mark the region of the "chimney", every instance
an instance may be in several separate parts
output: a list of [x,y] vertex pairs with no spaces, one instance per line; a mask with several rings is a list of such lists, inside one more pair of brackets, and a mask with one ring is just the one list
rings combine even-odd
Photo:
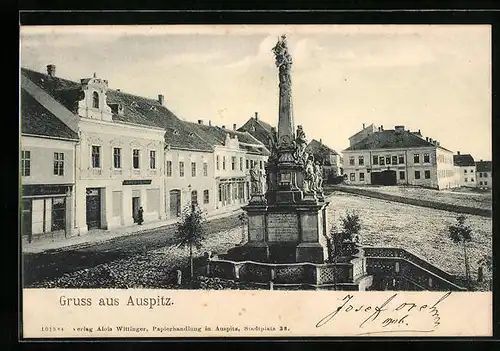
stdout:
[[381,132],[382,131],[384,130],[383,125],[380,126],[380,127]]
[[258,112],[255,112],[255,119],[258,120]]
[[365,129],[365,123],[363,123],[362,126],[363,129]]
[[457,155],[460,155],[460,151],[457,151]]
[[51,64],[47,65],[47,74],[51,77],[55,77],[56,75],[56,66],[54,64]]
[[418,134],[421,134],[421,129],[418,129]]
[[203,120],[199,119],[198,122],[198,124],[203,125],[204,124]]
[[319,141],[321,145],[322,143],[322,139],[320,137]]
[[120,89],[116,89],[117,92],[120,92],[122,90]]
[[158,102],[161,103],[159,104],[163,106],[164,104],[164,96],[163,94],[159,94],[158,97]]
[[399,125],[395,126],[395,131],[396,131],[400,132],[405,130],[405,127],[402,125]]
[[379,133],[381,131],[381,127],[379,125],[378,129]]
[[211,126],[212,126],[211,121],[212,120],[209,120],[208,125]]
[[237,128],[235,127],[238,125],[234,124],[233,125],[233,129],[235,132]]
[[224,129],[225,129],[225,125],[222,125],[221,128]]
[[426,141],[428,142],[429,141],[429,137],[426,137]]

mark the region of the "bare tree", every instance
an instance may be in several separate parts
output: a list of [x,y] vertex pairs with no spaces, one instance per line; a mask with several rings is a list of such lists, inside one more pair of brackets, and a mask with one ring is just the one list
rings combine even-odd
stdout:
[[470,289],[470,271],[467,253],[467,243],[472,240],[472,230],[469,226],[465,224],[466,218],[464,215],[460,214],[456,218],[457,223],[449,226],[449,236],[452,241],[458,244],[461,244],[463,248],[465,271],[467,286]]

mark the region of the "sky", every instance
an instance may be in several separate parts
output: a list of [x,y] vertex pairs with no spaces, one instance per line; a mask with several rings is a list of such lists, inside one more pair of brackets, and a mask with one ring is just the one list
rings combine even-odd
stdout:
[[383,125],[386,130],[399,125],[439,141],[442,146],[455,152],[470,153],[475,159],[491,160],[491,27],[486,25],[317,25],[284,26],[258,25],[243,26],[175,25],[169,26],[96,26],[20,27],[21,66],[43,72],[48,64],[56,64],[56,76],[77,81],[95,75],[109,81],[109,88],[156,99],[159,94],[165,95],[165,105],[181,119],[194,122],[200,118],[215,125],[230,127],[235,123],[239,127],[257,112],[262,120],[274,125],[278,123],[278,73],[271,50],[281,34],[286,34],[292,59],[292,90],[295,125],[302,125],[309,140],[316,139],[340,152],[349,146],[348,138],[369,124]]

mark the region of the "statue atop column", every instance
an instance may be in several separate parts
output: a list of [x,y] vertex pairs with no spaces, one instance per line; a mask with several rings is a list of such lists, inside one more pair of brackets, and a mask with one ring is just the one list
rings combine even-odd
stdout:
[[260,171],[257,166],[256,164],[250,171],[251,191],[251,195],[259,195],[263,193],[262,176],[262,175]]
[[305,133],[304,133],[302,125],[298,125],[297,127],[296,134],[294,142],[295,152],[294,156],[297,161],[304,166],[306,165],[307,157],[308,156],[305,150],[306,150],[307,144],[307,139]]

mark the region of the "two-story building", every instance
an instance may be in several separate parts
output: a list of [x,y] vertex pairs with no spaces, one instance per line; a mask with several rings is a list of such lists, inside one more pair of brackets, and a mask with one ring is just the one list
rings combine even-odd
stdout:
[[453,153],[441,146],[438,141],[422,137],[420,131],[416,132],[405,130],[404,126],[396,126],[394,130],[385,130],[381,128],[349,147],[343,151],[344,165],[344,173],[346,177],[346,183],[355,184],[389,185],[404,184],[441,189],[450,188],[456,186],[454,179]]
[[343,160],[341,156],[334,150],[329,147],[323,143],[321,138],[319,141],[314,139],[306,146],[306,152],[313,155],[315,160],[320,162],[323,167],[323,178],[325,183],[329,183],[333,181],[333,178],[338,176],[343,175]]
[[460,151],[457,151],[457,155],[453,155],[453,161],[458,173],[457,176],[459,183],[459,187],[476,187],[476,164],[471,154],[461,154]]
[[22,84],[20,97],[21,111],[21,157],[20,172],[22,200],[21,207],[22,234],[23,240],[30,242],[35,238],[46,236],[64,236],[68,237],[72,235],[72,224],[74,217],[75,156],[75,148],[78,141],[78,133],[56,117],[51,109],[44,106],[25,90],[25,84]]
[[492,161],[486,161],[480,160],[475,163],[476,167],[476,177],[477,187],[482,188],[491,189],[493,180],[492,175]]
[[143,208],[145,221],[159,220],[165,217],[163,168],[164,160],[164,129],[148,122],[142,114],[141,101],[132,102],[130,106],[108,101],[108,82],[95,76],[76,82],[56,77],[54,65],[49,65],[47,75],[22,68],[22,80],[30,94],[45,107],[51,106],[55,116],[78,131],[79,141],[75,150],[75,195],[73,232],[82,234],[91,229],[108,229],[131,225],[136,221],[139,208]]
[[212,176],[215,180],[214,188],[217,195],[216,202],[216,210],[232,207],[238,207],[247,202],[250,197],[250,169],[257,167],[264,176],[265,167],[269,153],[267,149],[262,143],[247,132],[241,132],[236,130],[236,125],[233,125],[233,129],[226,129],[225,126],[218,127],[204,124],[203,120],[198,120],[198,124],[191,123],[192,127],[198,129],[201,138],[213,145],[214,151],[214,172]]

